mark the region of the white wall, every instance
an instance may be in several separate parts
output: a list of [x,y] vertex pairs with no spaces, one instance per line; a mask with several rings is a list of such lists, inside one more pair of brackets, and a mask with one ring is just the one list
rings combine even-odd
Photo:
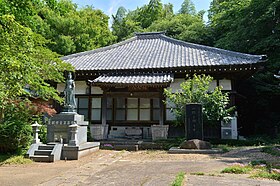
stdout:
[[217,80],[213,80],[210,84],[209,87],[209,91],[214,91],[214,90],[217,86]]
[[186,80],[183,78],[176,78],[178,79],[173,79],[175,80],[171,83],[169,88],[172,88],[172,91],[173,93],[177,91],[181,91],[181,89],[180,84]]
[[103,90],[99,87],[94,86],[92,87],[91,88],[91,93],[94,94],[103,94]]
[[223,80],[219,80],[219,85],[222,86],[222,90],[232,90],[231,80],[225,79],[221,79]]
[[[183,78],[178,78],[173,80],[175,81],[171,83],[169,88],[172,88],[172,92],[180,91],[181,89],[180,84],[186,80]],[[225,79],[221,79],[223,80],[219,80],[219,85],[223,87],[222,91],[223,90],[231,90],[232,86],[231,88],[231,80]],[[211,91],[215,91],[214,90],[217,86],[217,80],[213,80],[210,84],[209,86],[209,90]]]
[[[86,91],[88,87],[85,81],[75,81],[75,85],[76,85],[75,89],[75,93],[78,94],[86,94]],[[101,88],[100,87],[92,86],[91,89],[91,93],[94,94],[103,94],[103,92]],[[57,91],[61,93],[64,91],[65,87],[65,83],[59,83],[57,86]]]
[[[75,94],[86,94],[86,90],[88,86],[87,86],[85,81],[75,81],[75,87],[76,85],[75,90]],[[65,83],[59,83],[57,86],[58,93],[59,91],[60,93],[64,91],[65,87]]]

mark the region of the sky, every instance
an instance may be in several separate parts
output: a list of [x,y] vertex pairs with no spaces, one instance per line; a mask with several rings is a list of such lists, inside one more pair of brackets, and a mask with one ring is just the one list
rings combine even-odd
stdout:
[[[138,7],[140,7],[144,5],[144,4],[148,4],[149,0],[71,0],[75,3],[80,7],[82,7],[87,5],[91,5],[96,8],[101,10],[106,14],[111,17],[111,15],[116,13],[117,9],[121,6],[125,7],[128,10],[134,10]],[[208,10],[210,5],[211,0],[192,0],[192,1],[195,5],[197,11],[204,10]],[[184,0],[162,0],[162,4],[163,2],[165,4],[170,3],[174,5],[174,10],[175,14],[180,8]],[[203,20],[207,21],[207,15],[205,15]]]

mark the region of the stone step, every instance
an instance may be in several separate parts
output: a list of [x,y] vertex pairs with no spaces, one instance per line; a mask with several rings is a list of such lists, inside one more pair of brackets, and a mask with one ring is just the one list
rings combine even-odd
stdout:
[[38,150],[53,150],[54,146],[55,145],[40,145],[38,148]]
[[53,150],[36,150],[34,153],[34,155],[50,155],[52,151]]
[[139,147],[139,145],[114,145],[114,150],[121,150],[134,151],[138,151]]
[[36,162],[51,162],[50,159],[50,157],[46,155],[36,155],[32,156],[29,158]]

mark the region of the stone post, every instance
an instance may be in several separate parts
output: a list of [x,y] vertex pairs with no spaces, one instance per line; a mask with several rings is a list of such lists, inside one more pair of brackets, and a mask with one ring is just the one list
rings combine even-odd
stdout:
[[78,126],[76,123],[69,126],[69,127],[71,131],[71,140],[69,142],[69,146],[78,146],[77,134],[78,130]]
[[39,122],[35,121],[35,123],[30,126],[32,126],[33,134],[33,144],[40,143],[40,139],[38,137],[38,132],[40,131],[39,128],[41,125],[37,123]]

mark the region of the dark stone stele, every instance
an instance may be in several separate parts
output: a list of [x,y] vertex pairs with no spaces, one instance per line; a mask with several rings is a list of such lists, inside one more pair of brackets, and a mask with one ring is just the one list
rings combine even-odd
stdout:
[[198,139],[202,140],[204,139],[203,132],[203,128],[202,109],[202,105],[198,103],[191,103],[186,105],[185,110],[186,115],[185,120],[185,138],[189,140],[192,139]]
[[211,149],[211,144],[208,142],[201,140],[197,139],[193,139],[191,140],[186,140],[180,144],[180,149]]

